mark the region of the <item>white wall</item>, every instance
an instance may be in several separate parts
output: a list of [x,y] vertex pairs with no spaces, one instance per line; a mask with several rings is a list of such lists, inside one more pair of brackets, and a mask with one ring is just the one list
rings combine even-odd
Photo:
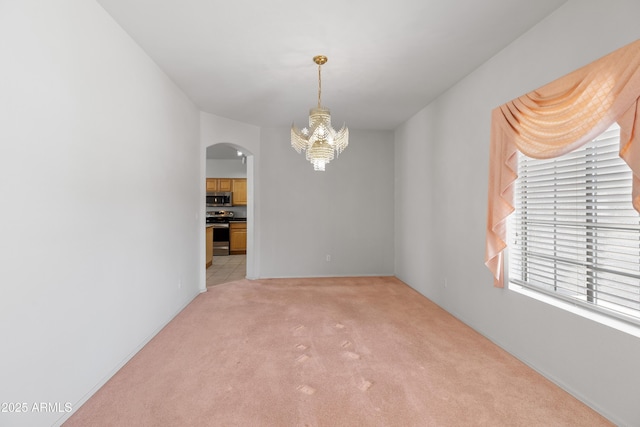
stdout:
[[435,108],[429,106],[421,111],[412,119],[395,131],[395,200],[394,206],[395,212],[394,237],[395,249],[395,273],[403,280],[415,287],[424,278],[433,277],[436,272],[436,263],[431,249],[434,236],[435,209],[432,203],[433,196],[434,168],[436,161],[433,157],[433,124],[437,119],[434,114]]
[[[199,111],[96,2],[83,0],[35,1],[0,2],[0,171],[0,376],[0,402],[71,403],[75,409],[199,292],[200,235],[205,235],[200,220]],[[63,412],[15,414],[0,413],[0,425],[22,426],[52,425],[69,415]]]
[[[640,14],[640,2],[633,0],[571,0],[396,130],[396,165],[397,175],[396,272],[398,277],[565,388],[619,425],[640,425],[639,387],[640,381],[640,339],[510,291],[493,288],[491,275],[483,264],[487,198],[490,111],[496,106],[534,89],[637,39],[640,35],[637,19]],[[431,172],[422,171],[414,156],[431,153],[426,166]],[[416,223],[409,218],[430,222],[416,230]],[[398,260],[407,254],[411,260]]]
[[[290,146],[290,128],[267,129],[262,128],[261,137],[261,166],[259,170],[261,214],[262,218],[258,225],[261,236],[261,254],[260,277],[338,276],[353,275],[393,275],[393,188],[394,174],[393,151],[393,134],[389,132],[350,130],[350,144],[344,152],[327,166],[325,172],[316,172],[304,156],[296,153]],[[326,262],[326,255],[331,255],[331,262]]]
[[247,178],[247,165],[239,159],[206,159],[206,178]]
[[[251,154],[247,160],[247,176],[249,189],[247,274],[249,278],[333,276],[358,275],[392,275],[394,251],[393,238],[393,193],[394,171],[393,133],[386,132],[350,130],[350,145],[338,158],[328,165],[326,173],[314,172],[311,164],[290,147],[290,128],[260,128],[209,114],[201,113],[201,148],[203,153],[210,144],[225,142],[246,148]],[[331,255],[331,262],[326,262],[326,255]],[[204,199],[204,179],[202,193]]]

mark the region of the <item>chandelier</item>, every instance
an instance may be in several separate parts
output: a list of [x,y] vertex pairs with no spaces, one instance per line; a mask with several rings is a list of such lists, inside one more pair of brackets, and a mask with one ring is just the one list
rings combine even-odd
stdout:
[[327,62],[327,57],[320,55],[314,57],[313,60],[318,66],[318,103],[317,108],[310,109],[309,118],[309,126],[299,130],[293,123],[291,130],[291,146],[299,153],[306,150],[306,159],[312,163],[315,171],[324,171],[327,163],[334,159],[334,152],[337,157],[347,146],[349,134],[348,129],[345,124],[337,133],[331,126],[330,110],[321,106],[321,66]]

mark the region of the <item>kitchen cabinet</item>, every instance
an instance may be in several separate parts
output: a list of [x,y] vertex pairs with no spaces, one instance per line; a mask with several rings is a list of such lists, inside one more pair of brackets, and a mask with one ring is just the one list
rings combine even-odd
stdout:
[[234,206],[247,206],[247,182],[246,178],[239,178],[237,179],[232,179],[232,187],[233,197],[232,201]]
[[230,222],[230,255],[246,254],[247,242],[246,244],[247,236],[247,226],[246,222]]
[[213,257],[213,227],[211,226],[207,226],[209,227],[206,227],[205,237],[206,245],[206,268],[210,267],[212,265]]
[[233,192],[232,201],[234,206],[247,206],[247,178],[206,178],[206,193],[219,192]]
[[232,192],[232,179],[228,178],[206,178],[206,192]]

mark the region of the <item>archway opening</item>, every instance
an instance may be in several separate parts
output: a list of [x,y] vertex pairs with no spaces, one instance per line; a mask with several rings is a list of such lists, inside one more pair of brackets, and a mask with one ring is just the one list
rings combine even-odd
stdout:
[[[252,276],[253,252],[253,154],[243,146],[237,144],[223,142],[210,145],[205,148],[206,152],[204,174],[206,199],[204,211],[206,235],[205,240],[205,283],[207,288]],[[226,197],[212,196],[214,194],[230,193],[230,203]]]

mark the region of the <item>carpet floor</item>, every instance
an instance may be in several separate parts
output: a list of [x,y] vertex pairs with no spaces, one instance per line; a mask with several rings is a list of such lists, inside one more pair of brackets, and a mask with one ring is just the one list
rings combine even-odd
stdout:
[[71,417],[64,426],[476,426],[599,426],[612,425],[604,418],[397,279],[390,277],[244,280],[219,285],[198,296]]

